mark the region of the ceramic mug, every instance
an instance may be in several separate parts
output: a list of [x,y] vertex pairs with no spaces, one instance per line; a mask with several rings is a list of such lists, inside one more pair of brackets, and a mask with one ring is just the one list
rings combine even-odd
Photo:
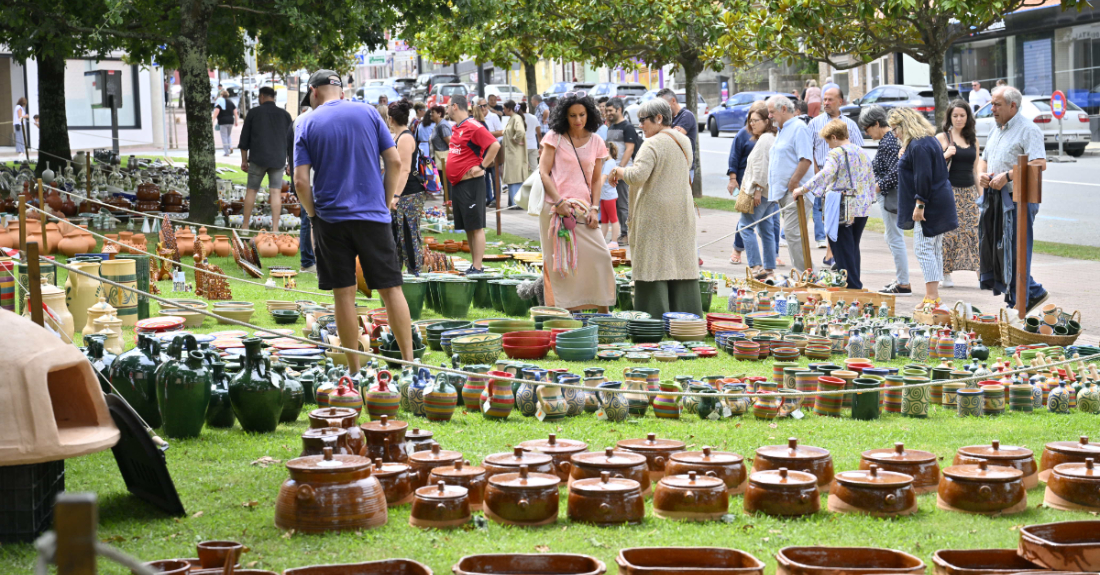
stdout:
[[1063,336],[1070,335],[1067,326],[1058,325],[1053,327],[1053,331],[1054,335]]
[[1025,331],[1032,333],[1037,333],[1039,330],[1040,320],[1036,317],[1030,316],[1025,318]]
[[1038,333],[1045,335],[1050,335],[1054,333],[1054,326],[1044,323],[1038,327]]
[[1066,324],[1066,335],[1075,335],[1080,332],[1081,327],[1078,321],[1070,320]]

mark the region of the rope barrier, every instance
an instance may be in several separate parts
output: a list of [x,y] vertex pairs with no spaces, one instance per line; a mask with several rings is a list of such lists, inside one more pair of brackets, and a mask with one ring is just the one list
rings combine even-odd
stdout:
[[[94,548],[95,554],[111,560],[131,570],[134,575],[156,575],[153,569],[139,560],[134,558],[111,546],[101,542],[94,542]],[[48,565],[56,563],[57,537],[55,531],[47,531],[34,542],[37,555],[34,570],[35,575],[49,575]]]
[[780,214],[782,210],[778,210],[763,217],[749,225],[741,227],[710,242],[700,245],[696,247],[697,250],[714,244],[722,240],[731,236],[753,228],[773,217]]

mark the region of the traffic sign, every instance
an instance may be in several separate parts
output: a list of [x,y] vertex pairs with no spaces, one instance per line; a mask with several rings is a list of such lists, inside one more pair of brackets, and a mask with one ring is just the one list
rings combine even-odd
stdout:
[[1067,106],[1066,103],[1066,95],[1061,91],[1056,89],[1051,96],[1050,102],[1052,115],[1057,119],[1061,120],[1065,114]]

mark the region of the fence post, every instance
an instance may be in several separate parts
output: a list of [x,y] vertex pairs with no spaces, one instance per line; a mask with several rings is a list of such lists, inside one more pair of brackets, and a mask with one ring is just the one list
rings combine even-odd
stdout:
[[1042,183],[1042,169],[1038,166],[1029,165],[1027,154],[1021,154],[1013,171],[1013,200],[1016,205],[1016,257],[1015,261],[1016,293],[1016,306],[1020,320],[1025,318],[1027,311],[1030,270],[1027,255],[1029,203],[1041,203]]

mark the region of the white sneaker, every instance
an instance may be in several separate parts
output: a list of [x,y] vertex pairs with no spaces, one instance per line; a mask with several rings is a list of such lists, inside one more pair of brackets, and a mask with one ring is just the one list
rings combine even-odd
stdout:
[[300,269],[300,273],[317,273],[317,269],[315,264],[312,266],[304,267]]
[[779,246],[782,247],[787,247],[788,243],[784,236],[779,239]]
[[955,287],[952,277],[950,273],[946,273],[942,282],[941,283],[942,287],[951,288]]
[[823,240],[817,242],[817,248],[820,249],[826,249],[827,247],[827,242]]

